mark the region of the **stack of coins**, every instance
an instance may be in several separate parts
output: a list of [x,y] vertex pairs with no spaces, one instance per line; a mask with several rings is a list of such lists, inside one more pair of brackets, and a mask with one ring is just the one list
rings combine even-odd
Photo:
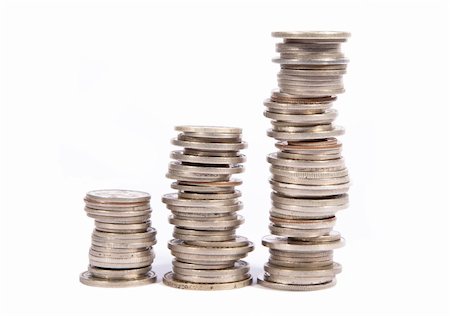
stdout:
[[151,227],[150,215],[151,211],[149,194],[144,192],[124,190],[99,190],[87,192],[85,199],[85,210],[88,216],[95,219],[95,228],[92,234],[92,243],[89,253],[89,263],[88,270],[80,275],[80,282],[86,285],[104,287],[127,287],[148,284],[156,281],[156,274],[151,271],[154,254],[152,247],[156,242],[156,230]]
[[241,184],[241,180],[230,178],[235,174],[241,173],[245,170],[242,164],[246,157],[238,152],[246,147],[246,143],[241,140],[241,129],[228,127],[182,126],[178,126],[174,129],[180,132],[177,138],[172,140],[172,144],[183,147],[183,150],[172,151],[171,156],[175,161],[170,163],[167,177],[176,181],[170,186],[179,193],[166,194],[162,199],[172,213],[168,221],[175,226],[173,234],[174,239],[170,241],[168,246],[173,256],[173,272],[168,272],[162,280],[168,286],[184,289],[207,290],[233,289],[243,287],[252,283],[248,264],[240,259],[246,257],[247,253],[253,250],[253,244],[245,238],[236,235],[236,230],[244,221],[242,216],[235,213],[244,207],[239,200],[241,193],[234,188]]
[[347,207],[349,183],[348,173],[341,155],[341,143],[335,138],[344,133],[343,128],[332,124],[338,113],[331,107],[336,98],[336,94],[344,92],[342,77],[346,70],[347,61],[340,50],[340,45],[350,36],[347,32],[274,32],[272,36],[283,38],[283,42],[276,45],[280,56],[272,60],[282,66],[278,76],[279,91],[274,91],[270,99],[265,101],[266,110],[263,115],[271,119],[272,128],[268,130],[268,135],[276,139],[278,152],[269,154],[267,159],[271,166],[272,207],[270,213],[270,235],[263,238],[263,245],[269,248],[270,257],[264,268],[265,274],[258,279],[258,283],[271,288],[286,290],[313,290],[331,287],[336,283],[335,275],[341,271],[341,266],[333,261],[333,250],[344,245],[344,241],[338,232],[333,231],[336,212]]

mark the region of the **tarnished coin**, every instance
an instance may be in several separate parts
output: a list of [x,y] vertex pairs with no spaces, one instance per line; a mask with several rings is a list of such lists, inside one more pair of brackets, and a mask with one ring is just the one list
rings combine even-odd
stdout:
[[90,273],[91,272],[86,271],[81,274],[79,278],[80,282],[86,285],[100,287],[108,287],[112,288],[119,287],[130,287],[143,285],[150,284],[156,282],[156,274],[151,271],[146,274],[137,277],[133,279],[122,278],[120,279],[101,278],[97,277]]
[[244,274],[238,275],[230,273],[231,269],[230,269],[228,274],[220,275],[212,277],[206,277],[193,274],[187,275],[176,272],[175,270],[180,270],[174,267],[174,278],[180,281],[188,282],[193,283],[212,284],[216,284],[236,282],[250,278],[250,274]]
[[277,283],[265,280],[265,276],[261,276],[257,278],[257,283],[265,287],[271,288],[272,289],[290,291],[311,291],[324,289],[332,287],[336,284],[336,279],[334,279],[330,282],[322,283],[323,284],[305,285],[301,285],[287,284]]
[[209,284],[203,283],[193,283],[175,280],[172,272],[169,272],[164,275],[163,280],[164,284],[168,285],[168,286],[181,289],[200,290],[225,290],[241,288],[252,284],[252,277],[249,275],[246,279],[234,282]]

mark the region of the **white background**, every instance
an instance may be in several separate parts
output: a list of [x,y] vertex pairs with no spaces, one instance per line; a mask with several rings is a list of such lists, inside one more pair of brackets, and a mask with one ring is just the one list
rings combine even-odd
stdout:
[[[1,231],[1,287],[0,310],[6,314],[125,314],[232,315],[236,313],[283,315],[288,314],[435,314],[449,312],[449,11],[446,1],[195,1],[87,1],[6,1],[0,6],[1,46]],[[93,221],[82,211],[85,191],[102,188],[123,188],[144,190],[152,193],[153,225],[158,231],[154,269],[160,278],[170,267],[171,256],[166,246],[172,231],[161,196],[172,191],[165,176],[171,150],[170,139],[176,135],[173,126],[179,124],[199,124],[240,126],[249,145],[242,189],[246,222],[238,232],[255,242],[256,250],[248,256],[255,277],[260,273],[269,251],[260,245],[260,238],[268,233],[269,189],[269,167],[264,157],[274,150],[274,141],[264,134],[270,123],[263,115],[263,101],[276,86],[275,41],[269,34],[276,30],[349,30],[353,35],[343,49],[351,61],[345,79],[346,93],[337,98],[338,124],[345,126],[344,153],[352,178],[351,207],[339,214],[337,228],[347,240],[347,246],[334,254],[344,269],[335,288],[312,293],[291,293],[268,290],[255,285],[239,290],[215,292],[195,292],[172,289],[160,283],[133,289],[103,289],[84,286],[78,282],[78,274],[86,269]]]

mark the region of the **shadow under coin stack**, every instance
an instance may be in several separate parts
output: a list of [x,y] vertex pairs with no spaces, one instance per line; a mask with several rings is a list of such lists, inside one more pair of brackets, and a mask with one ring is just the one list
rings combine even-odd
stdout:
[[152,247],[156,242],[156,230],[151,227],[150,216],[151,211],[150,204],[150,195],[144,192],[124,190],[99,190],[88,192],[85,198],[85,210],[88,216],[95,219],[95,228],[92,235],[92,243],[89,253],[89,263],[88,270],[80,275],[80,282],[86,285],[104,287],[125,287],[142,285],[156,282],[156,274],[151,270],[154,254]]
[[241,173],[245,170],[242,164],[246,157],[238,152],[246,147],[246,143],[241,140],[241,128],[221,127],[179,126],[174,129],[181,132],[171,143],[184,149],[171,152],[171,158],[176,160],[170,163],[167,177],[176,181],[170,186],[179,193],[166,194],[162,199],[172,213],[169,218],[169,222],[174,225],[173,239],[168,246],[173,256],[173,272],[168,272],[162,280],[166,285],[177,288],[199,290],[216,290],[240,288],[253,283],[247,262],[240,260],[253,250],[253,244],[245,238],[236,235],[236,230],[244,221],[242,216],[235,213],[244,207],[238,198],[242,195],[235,187],[241,184],[241,180],[230,178],[235,174]]
[[343,246],[344,242],[339,233],[332,231],[336,220],[335,213],[347,207],[349,183],[348,173],[341,155],[341,143],[335,138],[344,133],[344,129],[332,124],[338,113],[331,107],[336,98],[336,94],[344,92],[342,77],[346,70],[347,61],[340,50],[340,45],[350,36],[347,32],[274,32],[273,37],[283,38],[283,42],[276,45],[281,57],[272,60],[282,66],[278,76],[279,91],[274,92],[269,100],[265,101],[266,110],[264,114],[271,120],[272,127],[267,134],[276,139],[278,152],[268,155],[268,161],[271,165],[272,204],[269,229],[272,235],[265,236],[262,241],[263,245],[269,248],[270,257],[264,268],[265,274],[257,280],[259,284],[273,289],[300,291],[324,289],[336,284],[335,275],[341,271],[341,266],[333,261],[333,250]]

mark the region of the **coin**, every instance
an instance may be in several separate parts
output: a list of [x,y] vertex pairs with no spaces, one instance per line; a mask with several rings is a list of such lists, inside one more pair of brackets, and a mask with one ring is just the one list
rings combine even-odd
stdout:
[[249,275],[246,279],[238,281],[226,283],[217,283],[213,284],[199,283],[193,283],[181,281],[174,279],[174,274],[171,272],[169,272],[164,275],[163,279],[163,283],[168,286],[180,289],[201,290],[225,290],[241,288],[252,284],[252,277]]
[[263,237],[262,242],[263,245],[269,247],[270,249],[281,250],[291,252],[309,252],[324,251],[333,250],[344,246],[345,242],[342,238],[338,241],[324,242],[319,241],[314,242],[302,241],[295,241],[286,237],[281,237],[271,235]]
[[240,128],[235,127],[213,126],[201,126],[187,125],[183,125],[181,126],[175,126],[175,130],[177,131],[195,133],[206,133],[214,135],[217,134],[236,134],[240,135],[242,133],[242,129]]
[[86,194],[86,198],[90,200],[95,201],[102,203],[106,203],[110,202],[112,203],[143,202],[150,200],[150,195],[146,192],[127,190],[93,190],[95,191],[90,191]]
[[189,141],[184,141],[174,138],[171,143],[174,145],[192,149],[200,150],[221,151],[238,151],[247,147],[247,145],[245,142],[233,143],[218,143],[220,142],[212,143],[197,142]]
[[182,151],[172,151],[170,157],[181,162],[196,163],[204,164],[208,165],[215,164],[238,164],[242,163],[246,161],[246,156],[242,155],[228,157],[212,156],[207,156],[189,155]]
[[142,276],[137,277],[133,279],[124,278],[116,279],[111,279],[99,278],[91,274],[90,272],[86,271],[81,274],[79,279],[81,283],[91,286],[102,287],[112,287],[110,288],[119,287],[124,287],[137,286],[149,284],[156,282],[156,274],[151,271],[146,274]]
[[278,290],[295,291],[311,291],[324,289],[332,287],[336,284],[336,279],[334,279],[330,282],[323,283],[321,284],[305,285],[285,284],[281,283],[277,283],[265,280],[265,276],[261,276],[257,278],[257,283],[265,287]]

